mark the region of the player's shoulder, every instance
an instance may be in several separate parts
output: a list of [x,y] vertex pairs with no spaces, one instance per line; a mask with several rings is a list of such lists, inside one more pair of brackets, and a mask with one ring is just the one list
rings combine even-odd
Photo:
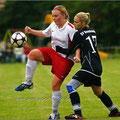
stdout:
[[82,36],[86,35],[87,34],[96,34],[96,32],[93,28],[89,27],[86,27],[81,30],[78,30],[79,35]]
[[93,28],[89,27],[87,27],[82,31],[86,31],[86,33],[96,33],[96,32]]
[[80,39],[81,35],[80,32],[81,34],[81,30],[77,30],[74,35],[74,37],[79,37]]
[[68,23],[68,27],[73,28],[75,28],[73,24],[69,22]]
[[68,29],[75,29],[74,25],[71,23],[67,21],[67,25]]
[[51,26],[55,26],[56,25],[54,21],[49,25]]

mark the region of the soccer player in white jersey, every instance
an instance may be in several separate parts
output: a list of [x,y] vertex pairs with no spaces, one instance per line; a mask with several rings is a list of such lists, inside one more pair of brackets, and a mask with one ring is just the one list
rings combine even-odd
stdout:
[[51,42],[52,48],[47,48],[45,47],[32,50],[29,54],[29,57],[26,66],[26,82],[23,83],[14,90],[19,91],[21,91],[25,89],[30,89],[33,87],[33,83],[32,81],[35,69],[36,69],[37,63],[38,62],[42,62],[43,65],[52,65],[52,70],[51,70],[53,74],[52,85],[52,112],[50,115],[49,119],[51,120],[55,119],[56,120],[60,118],[60,116],[58,112],[58,108],[61,100],[61,92],[60,88],[66,76],[67,76],[71,69],[74,64],[74,63],[71,56],[69,57],[68,57],[65,55],[58,52],[56,52],[55,46],[57,46],[57,45],[63,48],[70,48],[71,44],[71,41],[76,30],[75,29],[73,25],[68,21],[69,17],[69,16],[66,9],[63,5],[59,5],[55,7],[54,8],[52,11],[53,22],[44,30],[34,30],[27,26],[25,28],[25,32],[28,34],[32,34],[43,38],[52,36],[50,37],[52,38]]

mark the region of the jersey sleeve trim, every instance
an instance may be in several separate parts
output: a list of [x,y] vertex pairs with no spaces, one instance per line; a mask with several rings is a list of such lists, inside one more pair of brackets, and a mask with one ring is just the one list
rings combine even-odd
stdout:
[[71,28],[75,28],[74,27],[72,24],[68,23],[68,24]]

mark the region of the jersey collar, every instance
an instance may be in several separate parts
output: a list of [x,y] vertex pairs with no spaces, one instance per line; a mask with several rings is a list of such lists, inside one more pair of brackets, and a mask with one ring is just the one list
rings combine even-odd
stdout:
[[58,26],[56,25],[58,30],[62,30],[65,29],[66,25],[67,27],[68,21],[66,21],[66,22],[62,28],[58,28]]

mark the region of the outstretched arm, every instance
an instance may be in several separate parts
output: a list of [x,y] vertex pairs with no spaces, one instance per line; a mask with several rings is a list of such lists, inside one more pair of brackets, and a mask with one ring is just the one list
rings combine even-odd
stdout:
[[30,34],[32,34],[39,37],[45,38],[46,37],[42,32],[42,30],[36,30],[32,29],[28,26],[26,26],[25,29],[25,33]]

